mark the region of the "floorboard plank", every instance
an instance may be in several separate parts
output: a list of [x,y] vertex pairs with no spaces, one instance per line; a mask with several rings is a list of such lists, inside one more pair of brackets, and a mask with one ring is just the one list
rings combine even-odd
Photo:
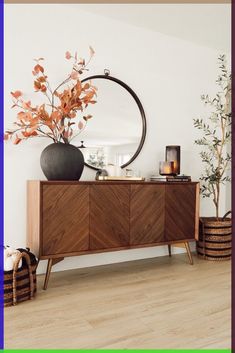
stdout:
[[38,276],[38,292],[35,299],[5,309],[5,349],[35,348],[42,349],[77,349],[88,348],[125,349],[196,348],[200,349],[231,348],[231,262],[211,262],[202,260],[194,256],[194,265],[190,266],[184,253],[170,257],[164,257],[103,266],[91,268],[52,273],[47,292],[42,290],[43,276]]

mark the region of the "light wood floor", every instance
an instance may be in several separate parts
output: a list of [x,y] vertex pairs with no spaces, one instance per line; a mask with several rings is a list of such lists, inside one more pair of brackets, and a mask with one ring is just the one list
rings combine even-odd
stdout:
[[121,349],[194,348],[230,348],[230,342],[231,338],[230,329],[231,304],[230,299],[230,262],[224,262],[212,263],[194,258],[195,264],[191,267],[187,261],[186,255],[175,255],[171,258],[165,257],[97,267],[93,268],[52,273],[47,292],[42,290],[43,276],[38,277],[38,293],[36,299],[22,303],[15,307],[5,308],[5,348],[9,349],[18,348],[58,349],[107,348]]

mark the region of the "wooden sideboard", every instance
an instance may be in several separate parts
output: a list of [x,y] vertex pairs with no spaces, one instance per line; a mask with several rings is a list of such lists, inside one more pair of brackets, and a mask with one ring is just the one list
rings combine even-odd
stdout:
[[27,186],[27,245],[39,259],[48,259],[47,273],[45,278],[44,289],[47,288],[50,273],[52,265],[64,259],[64,257],[101,252],[138,248],[161,245],[168,245],[170,254],[170,245],[194,240],[198,238],[199,210],[199,182],[148,182],[104,181],[84,182],[62,181],[28,181]]

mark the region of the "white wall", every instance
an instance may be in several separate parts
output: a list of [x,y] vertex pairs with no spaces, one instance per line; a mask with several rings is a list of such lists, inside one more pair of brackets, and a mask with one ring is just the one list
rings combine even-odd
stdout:
[[[70,70],[70,63],[63,58],[66,50],[73,52],[78,50],[82,57],[87,54],[89,44],[97,51],[88,74],[103,73],[104,68],[110,69],[112,74],[124,81],[134,89],[142,102],[147,116],[147,137],[142,152],[131,167],[140,170],[141,174],[146,177],[157,171],[159,161],[164,159],[164,152],[166,144],[180,144],[182,151],[182,173],[189,174],[197,181],[201,171],[198,147],[193,144],[197,134],[193,128],[192,119],[205,111],[199,99],[202,93],[214,93],[216,89],[215,82],[217,75],[217,51],[179,39],[141,28],[129,25],[104,17],[91,14],[82,10],[80,5],[5,5],[5,128],[10,127],[16,116],[16,111],[10,109],[11,105],[10,91],[18,89],[22,90],[29,99],[34,99],[33,94],[31,69],[33,65],[33,58],[42,56],[46,59],[45,64],[52,86],[60,82]],[[5,143],[5,243],[16,247],[25,245],[26,235],[26,179],[45,179],[41,171],[39,163],[40,153],[50,141],[39,139],[35,139],[16,146],[9,143]],[[69,258],[54,267],[59,270],[161,255],[166,254],[166,248],[146,249]],[[212,201],[206,200],[201,203],[201,215],[213,215]],[[86,169],[81,180],[94,179],[94,171]],[[222,197],[221,213],[225,213],[226,193],[224,190]],[[41,271],[45,270],[42,264]],[[34,94],[36,100],[38,96]]]

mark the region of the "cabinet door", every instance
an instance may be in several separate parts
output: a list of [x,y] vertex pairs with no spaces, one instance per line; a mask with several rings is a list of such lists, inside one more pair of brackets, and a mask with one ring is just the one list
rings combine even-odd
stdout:
[[89,246],[89,186],[83,185],[73,185],[43,185],[42,204],[42,241],[43,255],[58,254],[71,253],[79,251],[88,250]]
[[113,185],[92,185],[90,188],[90,250],[106,249],[129,246],[129,210],[130,188],[128,185]]
[[195,235],[195,223],[196,201],[196,184],[189,184],[171,185],[167,184],[166,187],[166,212],[165,217],[166,237],[166,241],[194,239]]
[[149,244],[156,243],[164,241],[164,219],[165,197],[165,185],[154,185],[132,185],[131,188],[130,219],[130,241],[131,245],[145,244]]

